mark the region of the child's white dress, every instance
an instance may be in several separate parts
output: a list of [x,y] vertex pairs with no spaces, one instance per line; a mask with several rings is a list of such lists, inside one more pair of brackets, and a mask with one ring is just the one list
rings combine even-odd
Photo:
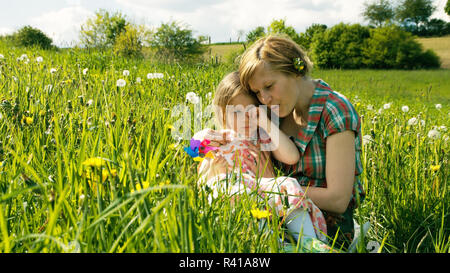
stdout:
[[[267,178],[261,177],[257,179],[255,174],[240,160],[243,163],[236,163],[238,167],[234,167],[235,178],[231,179],[232,174],[228,174],[223,173],[215,176],[206,181],[206,173],[199,178],[198,183],[201,186],[208,186],[212,191],[212,197],[217,198],[220,193],[229,195],[235,203],[241,194],[257,192],[259,197],[263,200],[267,199],[269,206],[268,210],[273,210],[279,217],[283,217],[287,215],[295,209],[302,208],[307,210],[312,222],[318,239],[325,242],[327,231],[325,219],[321,211],[310,199],[305,196],[303,191],[296,179],[294,178],[283,176],[275,178]],[[237,133],[232,130],[220,130],[226,133],[227,137],[231,142],[226,145],[220,147],[215,151],[217,155],[224,156],[231,170],[235,164],[235,159],[246,157],[253,160],[256,164],[256,159],[250,154],[248,146],[244,143],[243,139],[238,137]],[[197,140],[203,141],[208,129],[205,129],[195,134],[193,138]],[[199,173],[203,172],[206,164],[202,162],[199,167]],[[264,145],[270,145],[267,141]]]

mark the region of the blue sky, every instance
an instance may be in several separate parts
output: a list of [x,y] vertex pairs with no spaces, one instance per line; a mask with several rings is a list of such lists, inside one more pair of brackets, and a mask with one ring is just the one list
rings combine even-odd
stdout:
[[[37,1],[15,0],[0,0],[0,34],[10,33],[25,25],[36,27],[42,30],[53,39],[55,44],[61,46],[74,45],[78,40],[78,33],[83,22],[101,8],[113,11],[121,11],[136,23],[144,24],[151,28],[158,27],[161,23],[176,20],[184,23],[194,30],[194,35],[210,35],[213,42],[236,40],[240,29],[246,33],[258,26],[266,26],[274,19],[285,19],[288,25],[293,26],[297,31],[302,32],[313,23],[320,23],[331,26],[340,22],[366,24],[360,14],[365,0],[280,0],[276,1],[266,0],[197,0],[193,1],[181,0],[81,0],[47,0]],[[439,18],[450,22],[450,17],[444,13],[443,8],[447,0],[433,0],[438,9],[431,18]]]

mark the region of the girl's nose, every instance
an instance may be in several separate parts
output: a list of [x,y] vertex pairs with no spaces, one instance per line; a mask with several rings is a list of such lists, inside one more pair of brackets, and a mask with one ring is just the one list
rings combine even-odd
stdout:
[[269,104],[270,100],[271,100],[271,96],[267,93],[269,92],[263,91],[261,91],[261,102],[264,104]]

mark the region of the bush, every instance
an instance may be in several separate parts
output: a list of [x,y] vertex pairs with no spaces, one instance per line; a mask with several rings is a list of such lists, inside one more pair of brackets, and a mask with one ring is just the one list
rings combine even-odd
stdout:
[[114,53],[126,57],[134,57],[136,58],[143,57],[142,49],[148,32],[145,30],[144,26],[137,26],[130,24],[125,27],[125,30],[121,32],[118,36],[115,41],[114,48]]
[[47,36],[40,30],[36,28],[34,28],[30,26],[25,26],[12,35],[12,37],[14,41],[14,43],[20,46],[30,47],[35,46],[39,47],[43,49],[50,49],[52,46],[52,39]]
[[126,21],[126,17],[120,12],[111,13],[105,10],[101,9],[95,13],[95,17],[89,18],[81,27],[80,36],[81,44],[86,47],[91,48],[97,48],[101,49],[112,48],[114,45],[117,37],[119,37],[122,32],[125,31],[126,27],[129,23]]
[[306,29],[305,33],[300,33],[299,40],[299,44],[304,48],[308,50],[310,49],[310,46],[315,35],[318,34],[323,33],[327,28],[327,26],[322,24],[312,24],[311,26]]
[[192,30],[175,22],[165,24],[163,23],[157,30],[150,43],[151,46],[156,49],[156,55],[160,60],[175,61],[184,60],[182,61],[194,60],[199,57],[204,53],[205,49],[198,40],[192,37]]
[[341,23],[322,32],[317,33],[313,38],[311,45],[311,54],[314,64],[321,68],[343,68],[347,69],[360,68],[364,66],[363,57],[362,52],[365,46],[365,41],[370,35],[369,28],[358,24],[350,25]]
[[404,69],[427,68],[431,68],[440,67],[439,59],[435,53],[429,50],[430,51],[423,52],[422,45],[416,41],[412,34],[403,30],[397,26],[389,26],[385,27],[372,29],[370,38],[366,42],[366,47],[364,50],[364,62],[367,67],[372,68],[391,68]]

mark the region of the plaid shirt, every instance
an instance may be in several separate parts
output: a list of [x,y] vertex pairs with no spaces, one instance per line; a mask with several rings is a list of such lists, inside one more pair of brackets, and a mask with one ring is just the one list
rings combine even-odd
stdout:
[[298,148],[301,156],[299,162],[294,165],[289,165],[275,161],[275,165],[281,169],[285,174],[296,178],[301,186],[327,187],[326,178],[326,138],[330,135],[347,130],[351,130],[355,132],[355,149],[356,153],[355,158],[356,163],[355,168],[355,182],[353,190],[352,198],[349,204],[350,209],[356,208],[358,203],[363,201],[365,194],[359,176],[363,171],[361,159],[361,122],[359,117],[353,106],[346,97],[333,90],[322,80],[318,80],[312,99],[309,111],[307,127],[302,129],[297,136],[289,136]]

